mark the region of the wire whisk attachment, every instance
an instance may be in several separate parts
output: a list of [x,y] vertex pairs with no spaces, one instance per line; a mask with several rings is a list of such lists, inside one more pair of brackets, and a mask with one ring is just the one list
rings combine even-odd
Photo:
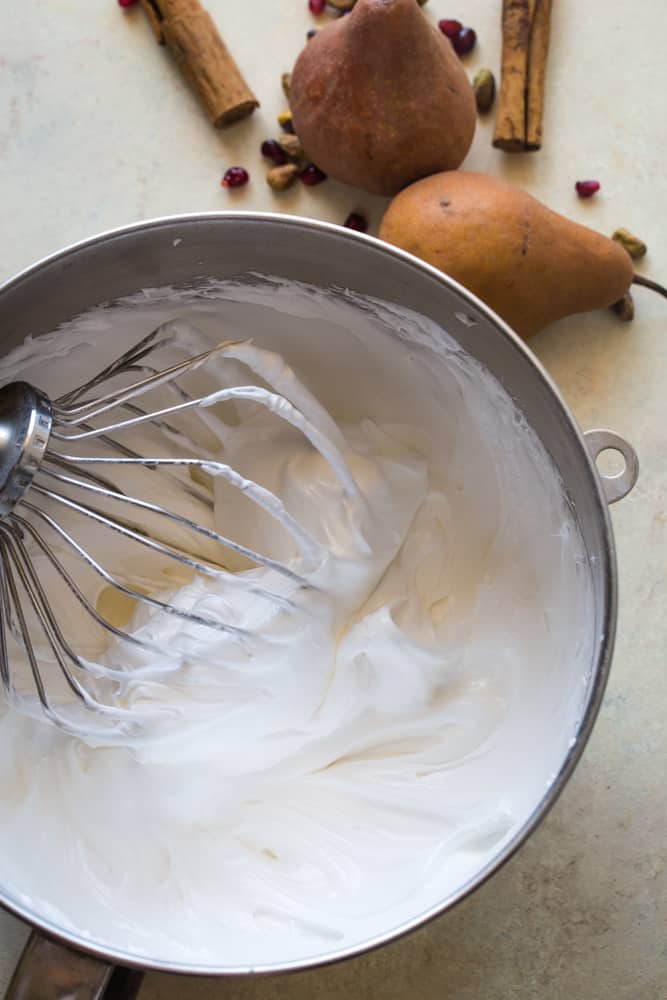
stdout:
[[[235,430],[239,405],[266,409],[304,436],[331,466],[347,495],[359,495],[344,456],[345,440],[327,412],[290,374],[281,358],[245,342],[225,341],[213,347],[200,331],[182,319],[161,325],[102,371],[55,400],[28,382],[11,382],[0,389],[0,677],[6,701],[20,712],[47,719],[73,735],[132,733],[141,727],[141,713],[124,699],[128,680],[177,671],[185,658],[176,644],[157,640],[149,630],[135,626],[138,619],[176,620],[197,634],[202,627],[242,650],[263,638],[221,615],[201,612],[178,601],[179,587],[196,577],[222,584],[239,598],[264,601],[274,614],[291,613],[301,592],[314,586],[309,576],[327,555],[321,543],[300,524],[277,494],[246,478],[225,461],[225,448]],[[288,564],[224,534],[216,522],[213,487],[219,479],[281,526],[296,556]],[[123,666],[105,664],[105,650],[120,643],[127,652]],[[252,568],[266,569],[272,587],[266,588]]]

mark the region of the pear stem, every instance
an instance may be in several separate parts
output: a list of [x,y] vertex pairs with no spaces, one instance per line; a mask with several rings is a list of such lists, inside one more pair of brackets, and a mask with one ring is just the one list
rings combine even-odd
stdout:
[[635,273],[632,280],[632,283],[649,289],[658,293],[667,299],[667,288],[654,281],[636,273]]

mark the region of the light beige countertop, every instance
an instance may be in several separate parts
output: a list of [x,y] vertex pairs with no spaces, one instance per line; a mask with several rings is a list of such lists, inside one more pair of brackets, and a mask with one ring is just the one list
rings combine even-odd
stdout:
[[[583,427],[608,426],[622,433],[638,450],[642,471],[635,491],[613,510],[619,560],[621,603],[617,645],[609,689],[590,744],[572,780],[544,824],[506,867],[457,909],[402,941],[338,966],[280,978],[216,981],[148,974],[140,998],[260,1000],[533,1000],[665,1000],[667,996],[667,666],[667,302],[639,289],[635,324],[622,325],[608,311],[568,319],[540,334],[531,344],[560,387]],[[209,125],[167,56],[156,44],[139,6],[124,14],[113,0],[0,0],[0,279],[64,245],[123,223],[179,212],[235,208],[281,211],[341,222],[351,210],[367,211],[376,228],[384,202],[333,182],[276,196],[266,185],[259,143],[276,132],[275,115],[283,106],[279,75],[290,66],[313,23],[304,0],[208,0],[208,7],[263,105],[253,117],[220,134]],[[640,270],[667,283],[667,108],[666,11],[664,0],[555,0],[543,151],[511,157],[491,149],[492,116],[481,123],[466,166],[512,179],[565,214],[607,233],[624,224],[649,243]],[[464,62],[471,74],[483,64],[499,70],[501,0],[428,0],[428,17],[458,17],[478,30],[478,47]],[[5,986],[27,932],[19,922],[3,913],[0,917],[0,988]],[[252,180],[245,190],[231,194],[219,185],[224,168],[235,163],[249,168]],[[574,181],[597,177],[603,188],[589,203],[576,199]]]

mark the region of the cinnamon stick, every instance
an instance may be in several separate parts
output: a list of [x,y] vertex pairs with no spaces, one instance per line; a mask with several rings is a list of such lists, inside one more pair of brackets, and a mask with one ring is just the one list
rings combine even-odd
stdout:
[[184,75],[199,97],[210,119],[216,127],[228,125],[251,114],[259,104],[222,39],[213,20],[198,0],[140,0],[148,16],[158,41],[169,48]]
[[552,0],[536,0],[530,43],[528,67],[528,84],[526,134],[526,149],[533,151],[541,148],[546,74],[550,36]]
[[529,52],[532,24],[536,0],[503,0],[502,17],[502,54],[501,77],[493,146],[511,152],[524,150],[526,143],[527,91]]
[[550,35],[552,0],[504,0],[502,19],[503,44],[501,81],[493,146],[509,152],[540,149],[542,142],[542,129],[546,72]]

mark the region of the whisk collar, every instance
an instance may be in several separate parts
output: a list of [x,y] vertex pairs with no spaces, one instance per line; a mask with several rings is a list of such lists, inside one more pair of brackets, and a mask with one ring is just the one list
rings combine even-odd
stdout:
[[51,404],[47,397],[32,385],[18,380],[0,388],[0,517],[6,516],[24,496],[40,466],[49,441],[52,424],[52,411]]

